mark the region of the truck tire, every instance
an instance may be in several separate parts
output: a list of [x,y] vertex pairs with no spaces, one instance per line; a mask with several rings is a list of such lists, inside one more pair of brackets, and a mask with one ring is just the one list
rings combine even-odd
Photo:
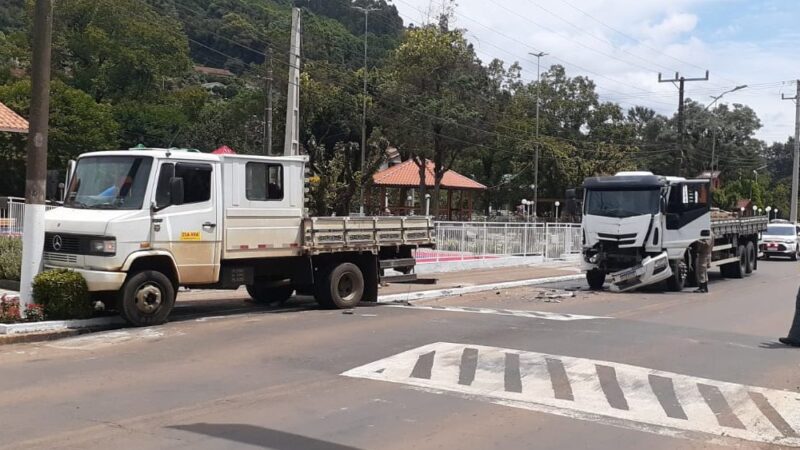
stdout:
[[745,272],[747,275],[752,274],[755,269],[756,271],[757,258],[757,254],[753,242],[748,242],[745,247],[745,251],[747,258],[747,262]]
[[153,270],[143,270],[129,276],[122,287],[118,303],[119,314],[130,324],[138,327],[164,324],[174,306],[176,293],[172,281],[161,272]]
[[363,274],[357,265],[350,263],[341,263],[326,271],[320,281],[316,286],[315,293],[315,298],[321,307],[331,309],[346,309],[353,308],[358,305],[364,294],[365,283]]
[[747,256],[746,247],[743,245],[739,245],[737,249],[737,255],[740,261],[724,265],[722,271],[724,277],[731,278],[735,278],[739,279],[744,278],[746,270],[747,264]]
[[598,269],[594,269],[587,271],[586,276],[587,282],[591,290],[602,290],[606,278],[606,274],[602,270]]
[[673,273],[666,281],[668,290],[675,292],[680,292],[683,290],[687,280],[688,270],[685,260],[682,259],[674,262],[669,262]]
[[259,282],[255,282],[254,284],[248,285],[246,287],[248,293],[255,303],[260,304],[283,303],[289,299],[294,292],[294,287],[290,285],[278,286],[272,286],[267,283]]

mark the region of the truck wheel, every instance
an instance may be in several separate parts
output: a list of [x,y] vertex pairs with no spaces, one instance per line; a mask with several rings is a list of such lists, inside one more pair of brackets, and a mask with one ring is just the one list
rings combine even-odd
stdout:
[[757,255],[754,244],[751,242],[746,243],[746,248],[745,252],[747,257],[747,262],[745,270],[745,273],[749,275],[756,269],[757,259]]
[[248,293],[255,303],[259,304],[282,303],[286,301],[292,296],[294,289],[292,285],[278,286],[270,286],[269,284],[261,282],[257,282],[246,287]]
[[320,306],[331,309],[345,309],[352,308],[358,305],[364,294],[365,283],[363,274],[357,265],[350,263],[341,263],[328,272],[322,277],[321,282],[316,285],[315,297]]
[[119,314],[130,324],[136,327],[164,324],[174,306],[176,293],[172,281],[162,273],[154,270],[144,270],[128,277],[121,290],[118,307]]
[[734,263],[728,264],[728,272],[725,276],[727,277],[740,279],[744,277],[745,275],[747,264],[747,256],[746,247],[743,245],[739,245],[737,249],[737,254],[739,258],[739,261]]
[[592,290],[602,290],[606,278],[606,274],[602,270],[598,269],[594,269],[587,271],[586,276],[587,282]]
[[688,269],[685,260],[682,259],[678,261],[670,263],[673,274],[666,280],[668,289],[674,292],[681,292],[685,285],[688,273]]

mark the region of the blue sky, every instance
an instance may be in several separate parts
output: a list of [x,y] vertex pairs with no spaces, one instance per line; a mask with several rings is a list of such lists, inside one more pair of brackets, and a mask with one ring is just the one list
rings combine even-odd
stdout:
[[[667,78],[679,70],[686,77],[702,76],[707,68],[711,73],[709,82],[687,83],[687,96],[704,103],[712,96],[745,83],[749,88],[727,95],[722,102],[747,104],[757,112],[763,125],[757,136],[767,141],[784,141],[794,130],[794,104],[780,100],[781,94],[794,95],[795,87],[793,80],[800,77],[800,28],[795,24],[800,15],[800,0],[672,0],[668,2],[651,0],[458,0],[455,9],[456,26],[467,29],[467,37],[473,42],[480,57],[486,61],[496,57],[508,62],[517,61],[524,67],[523,77],[530,80],[536,77],[535,59],[527,55],[531,51],[544,51],[551,54],[542,59],[543,68],[553,64],[565,65],[569,75],[586,75],[595,81],[602,99],[616,101],[626,108],[636,105],[647,106],[670,116],[676,109],[677,91],[670,83],[657,83],[657,73],[662,71]],[[443,0],[393,0],[405,22],[424,23],[442,7]]]

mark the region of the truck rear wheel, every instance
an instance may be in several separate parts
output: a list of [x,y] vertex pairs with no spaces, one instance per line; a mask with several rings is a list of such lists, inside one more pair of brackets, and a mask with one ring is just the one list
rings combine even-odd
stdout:
[[263,282],[257,282],[246,287],[248,293],[255,303],[261,304],[282,303],[288,300],[294,292],[294,288],[290,285],[276,286]]
[[342,263],[333,267],[323,275],[315,287],[315,297],[320,306],[331,309],[345,309],[352,308],[358,305],[363,298],[365,285],[364,276],[360,268],[356,265],[352,263]]
[[605,282],[606,276],[605,272],[599,269],[594,269],[587,271],[586,276],[587,282],[592,290],[602,290],[603,286]]
[[745,273],[749,275],[756,269],[757,259],[757,254],[753,242],[748,242],[745,247],[745,251],[747,258],[747,262],[745,270]]
[[727,278],[743,278],[745,275],[747,264],[747,253],[745,245],[738,245],[736,256],[740,259],[738,261],[721,266],[721,274]]
[[144,270],[129,276],[122,288],[119,299],[118,310],[121,316],[130,324],[136,327],[164,324],[174,306],[176,293],[172,281],[161,272],[153,270]]

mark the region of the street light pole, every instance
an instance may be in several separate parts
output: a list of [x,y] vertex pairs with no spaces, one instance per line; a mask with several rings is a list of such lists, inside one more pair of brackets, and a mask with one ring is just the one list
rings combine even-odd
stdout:
[[369,13],[378,10],[378,8],[369,8],[356,6],[352,6],[353,9],[363,12],[365,16],[364,39],[364,70],[363,91],[362,114],[361,135],[362,133],[361,148],[361,165],[362,179],[360,193],[360,212],[363,217],[364,211],[365,206],[364,199],[364,179],[365,163],[366,133],[366,119],[367,97],[368,71],[368,23]]
[[[714,121],[714,126],[712,130],[712,143],[711,162],[710,167],[712,178],[713,180],[714,163],[715,157],[716,135],[718,124],[715,116]],[[743,89],[749,86],[745,84],[734,87],[734,88],[724,92],[717,96],[709,96],[714,100],[703,110],[705,111],[709,110],[714,104],[727,94]],[[712,185],[713,188],[713,182]]]
[[538,183],[539,169],[540,146],[539,139],[539,126],[540,104],[540,58],[548,54],[544,52],[532,53],[528,53],[537,58],[537,73],[536,96],[536,113],[535,136],[536,141],[535,144],[534,169],[534,196],[532,209],[533,209],[534,222],[537,216],[538,200],[538,195],[539,181]]

